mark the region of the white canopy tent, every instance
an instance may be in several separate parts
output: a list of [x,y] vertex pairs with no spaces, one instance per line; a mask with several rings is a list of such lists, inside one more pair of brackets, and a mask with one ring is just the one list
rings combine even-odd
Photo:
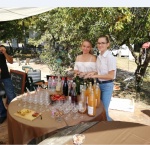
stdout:
[[[19,19],[23,19],[28,17],[40,14],[51,10],[57,7],[20,7],[14,8],[10,7],[8,8],[4,8],[0,7],[0,22],[10,21]],[[14,39],[16,38],[12,39],[12,45],[13,47],[17,47],[18,45],[16,39]],[[7,44],[4,45],[7,46]],[[1,45],[1,41],[0,43]]]
[[5,21],[9,21],[19,19],[24,19],[24,18],[39,14],[49,11],[55,8],[53,7],[19,7],[17,8],[0,8],[0,22]]

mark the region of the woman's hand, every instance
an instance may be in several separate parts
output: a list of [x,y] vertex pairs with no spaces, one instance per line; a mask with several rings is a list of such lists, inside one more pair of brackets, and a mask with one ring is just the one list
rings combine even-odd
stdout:
[[99,77],[97,75],[93,75],[89,78],[93,78],[94,79]]
[[78,76],[82,78],[88,73],[84,72],[79,72],[78,75]]

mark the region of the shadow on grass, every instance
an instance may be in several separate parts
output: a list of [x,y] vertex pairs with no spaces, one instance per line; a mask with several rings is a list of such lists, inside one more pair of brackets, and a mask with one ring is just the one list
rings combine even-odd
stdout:
[[145,79],[144,79],[143,83],[141,87],[141,91],[138,93],[136,93],[134,82],[134,81],[133,79],[132,84],[130,81],[128,86],[126,90],[125,88],[127,84],[127,82],[123,81],[126,79],[132,76],[134,76],[134,73],[133,72],[129,72],[125,70],[119,69],[117,68],[116,78],[115,82],[119,83],[120,85],[121,90],[116,92],[114,90],[114,95],[120,98],[124,98],[135,99],[136,101],[137,97],[138,99],[140,94],[141,101],[149,105],[150,103],[150,95],[149,97],[150,91],[149,87],[150,85],[150,81],[149,81]]
[[148,116],[150,117],[150,110],[143,110],[140,112],[142,112]]

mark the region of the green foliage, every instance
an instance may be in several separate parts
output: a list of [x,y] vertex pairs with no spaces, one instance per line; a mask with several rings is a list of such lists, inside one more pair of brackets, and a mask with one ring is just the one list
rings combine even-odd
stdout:
[[[110,36],[111,42],[111,46],[115,45],[119,45],[126,44],[130,49],[135,58],[137,57],[134,52],[133,47],[129,44],[143,43],[149,41],[150,23],[150,13],[149,8],[140,8],[133,7],[129,8],[125,7],[111,8],[107,7],[93,8],[87,7],[89,8],[84,8],[57,8],[50,11],[37,16],[31,17],[24,20],[24,24],[26,32],[25,34],[21,33],[20,34],[24,36],[28,34],[29,30],[32,30],[38,33],[38,36],[34,39],[29,39],[30,44],[37,46],[44,43],[46,50],[40,57],[53,71],[60,72],[67,67],[72,66],[76,56],[80,53],[80,46],[83,39],[90,39],[92,43],[94,48],[96,47],[96,42],[99,35],[106,34]],[[17,34],[21,31],[21,21],[10,22],[16,25],[20,31],[16,30]],[[64,49],[61,50],[59,48],[60,46]],[[68,53],[71,56],[68,59]],[[10,37],[14,36],[14,32]],[[58,60],[62,60],[61,64]],[[57,43],[59,46],[55,47]],[[7,33],[10,34],[11,30]]]
[[67,50],[61,49],[63,50],[58,50],[59,47],[61,47],[63,46],[60,46],[56,47],[51,47],[43,52],[40,56],[41,61],[48,65],[49,68],[53,74],[62,74],[60,75],[65,76],[67,73],[66,69],[69,67],[73,67],[74,63],[72,62],[75,62],[75,57],[74,53],[75,54],[74,50],[70,49],[71,50]]
[[10,42],[12,38],[17,38],[19,42],[20,41],[22,40],[22,35],[23,37],[22,32],[22,28],[20,24],[19,25],[18,21],[11,21],[9,22],[0,22],[0,33],[1,31],[0,36],[0,40],[7,41],[5,40],[10,40]]
[[[79,52],[79,48],[81,43],[83,39],[90,39],[93,44],[93,47],[96,47],[96,43],[98,36],[104,34],[108,34],[111,39],[112,45],[116,44],[118,45],[127,44],[130,48],[132,50],[131,44],[147,41],[148,39],[148,34],[150,27],[149,23],[150,19],[149,10],[148,8],[127,8],[123,7],[115,8],[109,8],[103,7],[105,8],[57,8],[50,11],[39,16],[37,20],[35,25],[33,25],[32,29],[34,28],[40,35],[34,40],[30,40],[31,44],[37,45],[45,41],[45,47],[49,53],[46,53],[45,56],[47,59],[46,63],[54,69],[56,67],[57,72],[58,65],[59,63],[56,61],[62,52],[62,58],[63,63],[60,64],[64,66],[62,67],[67,67],[70,65],[67,58],[68,53],[63,54],[63,52],[66,50],[72,51],[71,58],[74,58]],[[55,47],[56,42],[63,47],[64,51],[60,52],[52,51]],[[57,59],[55,61],[50,57],[48,56],[53,56],[53,59]],[[74,59],[70,60],[73,64]],[[43,57],[40,58],[43,59]]]

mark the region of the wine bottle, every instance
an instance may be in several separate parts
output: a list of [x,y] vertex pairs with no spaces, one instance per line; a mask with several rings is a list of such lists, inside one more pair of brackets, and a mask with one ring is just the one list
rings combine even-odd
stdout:
[[96,85],[96,79],[94,79],[94,83],[92,88],[93,88],[94,91],[96,88],[97,83]]
[[93,89],[91,91],[90,97],[88,99],[88,115],[93,117],[94,116],[96,115],[96,101]]
[[53,91],[53,93],[56,89],[56,84],[54,76],[52,76],[51,83],[51,91]]
[[79,76],[77,76],[75,77],[76,89],[77,95],[81,94],[80,93],[80,80]]
[[78,100],[77,98],[76,85],[77,84],[73,83],[72,86],[71,98],[72,102],[73,103],[77,104]]
[[61,83],[61,90],[63,93],[63,86],[65,78],[63,77],[62,76]]
[[96,107],[97,109],[100,105],[100,101],[101,93],[99,86],[99,83],[98,82],[94,91],[95,96],[96,100]]
[[61,80],[59,75],[58,77],[56,87],[56,91],[59,92],[61,92]]
[[79,106],[79,113],[83,114],[84,113],[85,113],[87,109],[86,108],[86,103],[85,90],[83,88],[81,91],[81,95],[80,95],[78,104]]
[[81,94],[84,83],[84,79],[83,78],[79,78],[80,86],[80,94]]
[[87,104],[88,104],[88,100],[91,94],[92,87],[92,83],[90,82],[89,81],[89,85],[87,89],[85,95],[86,93],[87,100],[86,98],[87,102],[86,100]]
[[72,102],[71,95],[72,97],[73,86],[72,88],[73,83],[72,80],[69,84],[68,82],[68,99],[70,103]]
[[67,78],[66,76],[64,81],[63,88],[63,94],[66,96],[68,96],[68,85]]
[[87,87],[86,82],[84,82],[83,88],[86,92]]

